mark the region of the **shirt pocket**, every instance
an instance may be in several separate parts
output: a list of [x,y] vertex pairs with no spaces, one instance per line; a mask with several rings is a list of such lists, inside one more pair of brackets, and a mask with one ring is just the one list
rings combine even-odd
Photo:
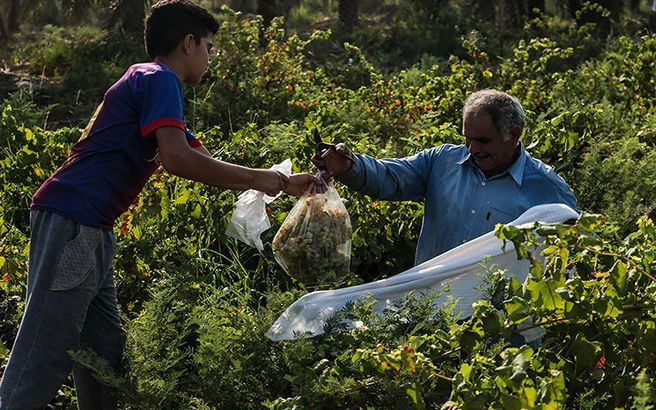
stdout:
[[95,254],[101,238],[101,229],[79,225],[79,231],[75,237],[66,243],[59,261],[56,267],[54,276],[51,285],[51,290],[56,291],[69,290],[76,287],[85,281],[95,264]]
[[520,215],[515,215],[511,212],[507,210],[503,210],[495,207],[491,207],[489,213],[489,217],[488,221],[493,228],[497,224],[506,224],[516,219]]

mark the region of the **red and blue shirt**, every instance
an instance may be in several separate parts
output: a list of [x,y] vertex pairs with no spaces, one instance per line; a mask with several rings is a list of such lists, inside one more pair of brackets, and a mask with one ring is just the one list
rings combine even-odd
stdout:
[[165,65],[157,63],[134,64],[105,94],[103,101],[98,107],[77,143],[72,147],[71,154],[64,164],[42,185],[33,197],[31,208],[50,211],[88,226],[111,230],[115,219],[128,209],[156,168],[157,143],[154,131],[162,127],[177,127],[184,131],[191,147],[201,146],[200,142],[187,128],[183,119],[183,98],[181,81],[175,72]]

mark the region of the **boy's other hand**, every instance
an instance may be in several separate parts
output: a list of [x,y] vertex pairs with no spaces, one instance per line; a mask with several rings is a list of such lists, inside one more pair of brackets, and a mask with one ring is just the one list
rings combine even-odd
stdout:
[[336,144],[336,145],[334,150],[330,149],[324,157],[316,154],[312,157],[312,162],[317,168],[325,171],[322,177],[327,181],[334,177],[340,176],[351,168],[353,164],[353,155],[346,145],[342,143]]
[[321,179],[311,174],[307,173],[303,173],[299,174],[294,174],[289,177],[289,184],[284,190],[285,193],[296,196],[298,197],[311,190],[313,186],[317,187],[319,192],[325,192],[326,188],[325,182]]

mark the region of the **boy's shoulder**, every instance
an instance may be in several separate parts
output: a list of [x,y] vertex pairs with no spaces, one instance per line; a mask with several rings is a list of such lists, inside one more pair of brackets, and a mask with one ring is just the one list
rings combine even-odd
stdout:
[[146,63],[138,63],[134,64],[128,68],[124,75],[124,79],[139,79],[147,77],[154,78],[160,78],[169,80],[173,80],[177,83],[181,83],[176,73],[172,69],[165,65],[157,62],[150,62]]
[[106,102],[113,99],[119,101],[131,100],[142,101],[147,95],[152,94],[158,95],[166,90],[171,93],[177,96],[182,96],[182,84],[177,75],[172,69],[163,64],[155,62],[141,63],[134,64],[128,68],[121,78],[114,83],[107,91],[104,97]]

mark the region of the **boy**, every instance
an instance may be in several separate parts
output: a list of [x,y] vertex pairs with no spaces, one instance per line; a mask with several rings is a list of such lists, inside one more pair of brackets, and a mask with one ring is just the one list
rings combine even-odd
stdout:
[[107,92],[66,162],[38,189],[31,206],[31,243],[27,293],[24,316],[0,386],[0,410],[43,408],[51,400],[72,369],[80,409],[116,408],[116,400],[109,389],[94,379],[88,371],[74,365],[67,352],[88,345],[117,369],[120,362],[124,335],[118,314],[112,264],[117,242],[112,231],[114,220],[128,209],[159,163],[172,174],[218,187],[243,190],[254,189],[273,195],[281,191],[300,196],[311,183],[322,185],[322,181],[309,174],[285,175],[271,170],[247,168],[213,159],[197,138],[187,130],[182,115],[182,82],[198,83],[208,67],[212,36],[218,30],[218,22],[203,8],[187,0],[163,0],[154,5],[146,21],[145,44],[147,52],[154,62],[134,65]]

